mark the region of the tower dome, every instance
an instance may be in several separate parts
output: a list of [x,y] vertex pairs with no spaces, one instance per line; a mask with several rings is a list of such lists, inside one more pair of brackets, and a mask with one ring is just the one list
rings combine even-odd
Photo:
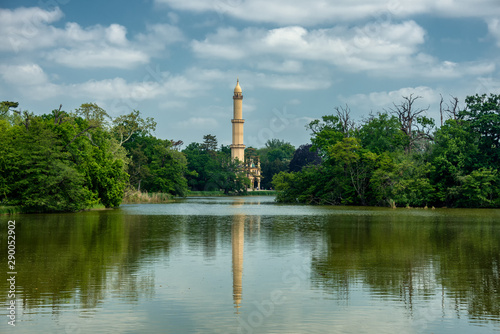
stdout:
[[242,93],[242,90],[239,84],[239,79],[237,79],[237,84],[234,90],[234,93]]

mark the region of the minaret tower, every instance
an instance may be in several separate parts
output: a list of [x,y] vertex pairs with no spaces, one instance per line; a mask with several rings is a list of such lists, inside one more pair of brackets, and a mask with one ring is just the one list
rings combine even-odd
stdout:
[[233,119],[231,120],[232,124],[232,136],[231,155],[232,160],[238,159],[242,163],[244,163],[244,156],[245,146],[243,143],[243,131],[244,119],[242,119],[242,98],[243,100],[242,90],[239,84],[239,80],[238,78],[236,86],[234,90],[233,101]]

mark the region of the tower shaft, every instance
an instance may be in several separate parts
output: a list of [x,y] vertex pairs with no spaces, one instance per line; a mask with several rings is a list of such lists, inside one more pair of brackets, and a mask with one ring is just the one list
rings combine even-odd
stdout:
[[233,100],[233,119],[231,120],[232,124],[232,136],[231,155],[232,160],[238,159],[242,163],[244,163],[244,154],[245,146],[243,140],[243,131],[244,119],[242,119],[242,101],[243,97],[240,85],[238,79],[236,87],[234,91]]

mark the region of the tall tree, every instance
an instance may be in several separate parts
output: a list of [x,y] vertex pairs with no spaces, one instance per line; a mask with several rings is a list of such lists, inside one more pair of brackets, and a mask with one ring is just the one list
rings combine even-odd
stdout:
[[70,153],[64,149],[64,142],[46,121],[39,117],[35,117],[30,123],[29,131],[22,125],[11,127],[9,131],[10,140],[2,144],[15,148],[7,152],[11,167],[6,170],[2,171],[2,176],[9,181],[9,190],[3,193],[8,204],[21,206],[25,212],[77,211],[86,208],[97,201],[97,196],[91,192],[87,186],[85,176],[74,162]]
[[492,167],[496,168],[500,163],[500,95],[489,94],[491,95],[477,95],[473,96],[468,96],[465,101],[466,105],[465,109],[459,112],[458,120],[464,121],[469,131],[479,134],[479,148],[482,154],[478,162],[480,167]]
[[396,116],[391,116],[387,113],[379,113],[376,115],[370,115],[368,119],[363,123],[359,130],[357,136],[361,141],[361,145],[365,148],[380,155],[383,152],[394,152],[408,147],[409,143],[409,138],[402,130],[401,124]]
[[208,134],[203,136],[204,141],[203,142],[202,146],[204,150],[208,152],[209,154],[214,155],[218,147],[218,143],[217,139],[215,135]]
[[272,187],[272,177],[282,171],[287,171],[295,150],[294,146],[287,142],[277,139],[272,139],[267,141],[264,148],[259,149],[257,153],[260,157],[262,174],[261,187],[265,189]]
[[130,139],[135,134],[142,133],[140,134],[149,135],[153,131],[155,131],[157,123],[155,122],[153,118],[147,117],[149,118],[143,119],[140,115],[140,111],[134,109],[130,114],[118,116],[113,121],[113,126],[112,130],[118,140],[120,146],[121,146]]
[[210,135],[205,135],[203,143],[191,143],[182,151],[186,156],[189,170],[188,181],[189,186],[192,190],[205,191],[223,190],[226,194],[233,193],[244,193],[249,185],[249,181],[244,172],[239,165],[231,160],[231,154],[229,146],[223,146],[217,151],[217,141],[216,136]]
[[322,157],[327,154],[328,146],[333,145],[345,137],[353,136],[357,130],[355,122],[352,119],[350,113],[350,109],[346,104],[346,107],[335,107],[336,115],[331,115],[323,116],[321,120],[317,119],[309,123],[307,127],[312,133],[311,143],[313,144],[312,149],[318,151]]
[[131,176],[130,183],[136,189],[149,192],[159,192],[168,193],[177,196],[186,196],[188,188],[188,181],[185,176],[189,174],[186,157],[184,153],[180,152],[174,147],[175,141],[159,139],[141,132],[132,136],[130,140],[123,144],[127,150],[131,161],[128,170]]
[[317,165],[321,163],[321,158],[316,150],[312,150],[312,144],[305,144],[297,148],[289,164],[289,171],[296,172],[300,171],[304,167],[308,165]]

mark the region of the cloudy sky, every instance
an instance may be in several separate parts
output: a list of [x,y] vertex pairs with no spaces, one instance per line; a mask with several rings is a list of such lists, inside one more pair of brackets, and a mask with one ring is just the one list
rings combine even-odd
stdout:
[[204,134],[214,134],[223,145],[231,142],[232,94],[238,76],[244,94],[245,144],[261,148],[269,138],[283,139],[296,146],[308,142],[310,135],[304,126],[311,120],[334,112],[334,107],[348,104],[357,120],[401,101],[401,97],[412,93],[423,97],[418,102],[421,107],[430,107],[428,115],[437,119],[441,93],[447,101],[452,95],[461,98],[478,93],[500,93],[500,3],[496,0],[215,0],[86,0],[40,0],[34,1],[0,0],[0,100],[18,101],[21,108],[38,114],[47,113],[61,105],[69,112],[86,102],[95,102],[113,117],[137,109],[146,117],[154,117],[158,124],[155,135],[159,138],[201,142]]

